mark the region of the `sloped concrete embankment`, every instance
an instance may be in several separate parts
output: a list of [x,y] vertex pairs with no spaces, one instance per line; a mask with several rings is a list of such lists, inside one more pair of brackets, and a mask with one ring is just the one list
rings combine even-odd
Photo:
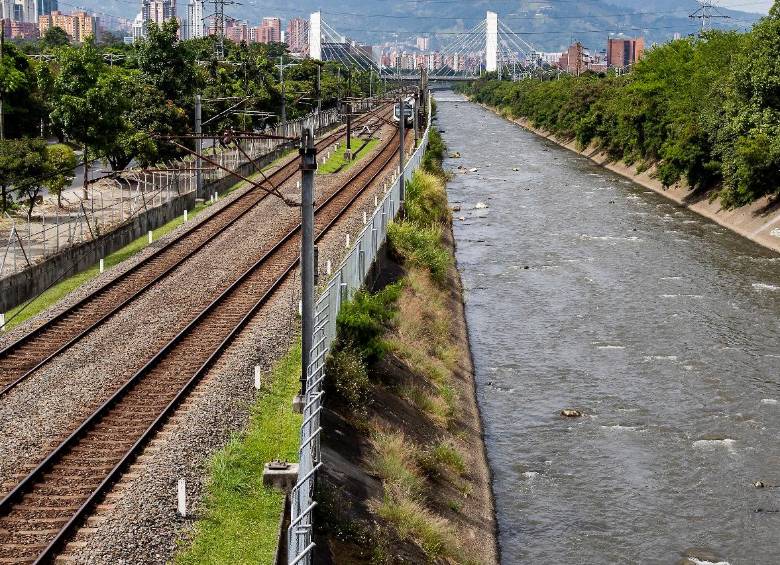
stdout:
[[592,145],[584,149],[578,148],[575,141],[562,139],[547,131],[533,126],[531,122],[524,118],[511,118],[498,109],[482,104],[483,107],[560,146],[590,159],[596,163],[697,213],[740,235],[776,252],[780,253],[780,198],[763,197],[749,205],[734,209],[723,208],[713,191],[693,192],[683,181],[667,188],[654,177],[655,166],[642,170],[636,165],[631,165],[611,159],[607,154]]

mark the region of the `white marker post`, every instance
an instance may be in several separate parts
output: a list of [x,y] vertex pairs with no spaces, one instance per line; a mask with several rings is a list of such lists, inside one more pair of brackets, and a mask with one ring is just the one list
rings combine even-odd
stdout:
[[104,260],[102,257],[99,261],[99,271],[101,274],[104,273]]
[[303,304],[301,300],[299,300],[299,302],[298,315],[301,316],[303,315]]
[[345,235],[345,247],[348,248],[350,247],[350,234],[348,233],[346,234]]
[[254,368],[254,388],[258,391],[261,387],[261,367],[257,364]]
[[188,221],[188,211],[186,208],[183,213],[183,221],[186,222]]
[[180,478],[178,481],[177,496],[177,508],[178,514],[182,517],[186,517],[186,482],[184,478]]
[[363,225],[365,226],[367,223],[367,215],[365,211],[363,211]]
[[148,233],[148,242],[149,244],[153,243],[153,233],[154,232],[150,231]]
[[5,324],[5,315],[4,313],[0,313],[0,331],[6,331]]
[[332,264],[330,260],[328,260],[326,264],[326,273],[329,277],[332,273]]

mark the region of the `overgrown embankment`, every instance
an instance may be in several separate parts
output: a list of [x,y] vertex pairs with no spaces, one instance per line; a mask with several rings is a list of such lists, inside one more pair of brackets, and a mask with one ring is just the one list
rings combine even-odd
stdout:
[[705,39],[682,39],[653,49],[626,76],[588,74],[578,77],[564,76],[555,81],[524,80],[515,83],[495,80],[479,80],[463,89],[472,100],[490,107],[505,116],[640,183],[768,247],[780,251],[780,123],[780,68],[776,64],[775,46],[780,39],[780,12],[774,9],[750,33],[710,32]]
[[422,168],[407,187],[405,220],[393,224],[389,232],[388,255],[374,292],[360,292],[343,309],[338,318],[339,335],[328,363],[327,409],[323,415],[323,457],[325,468],[318,495],[318,560],[337,564],[410,562],[493,563],[497,561],[494,514],[479,415],[474,394],[473,373],[463,309],[461,283],[454,265],[451,221],[441,163],[444,147],[438,132],[432,131],[431,143]]

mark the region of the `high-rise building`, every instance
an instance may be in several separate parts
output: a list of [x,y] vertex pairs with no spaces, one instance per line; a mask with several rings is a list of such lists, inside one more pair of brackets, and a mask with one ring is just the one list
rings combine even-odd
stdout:
[[288,22],[286,40],[288,46],[291,52],[296,53],[304,53],[308,47],[309,21],[302,18],[293,18]]
[[617,39],[609,38],[606,53],[608,67],[615,67],[624,68],[635,63],[642,58],[644,50],[644,38],[639,38]]
[[41,15],[38,20],[38,27],[42,36],[49,28],[56,27],[63,29],[72,41],[81,42],[90,36],[94,36],[96,40],[99,39],[100,21],[98,17],[89,14],[83,11],[78,11],[71,14],[64,14],[54,9],[50,14]]
[[88,37],[92,36],[96,41],[100,41],[100,21],[98,17],[89,14],[83,11],[78,11],[73,13],[73,17],[77,18],[79,25],[79,36],[81,41],[83,41]]
[[40,16],[38,22],[40,32],[42,36],[49,28],[58,27],[65,31],[70,39],[77,42],[81,41],[80,26],[79,20],[76,16],[59,12],[55,10],[49,14]]
[[146,30],[151,22],[161,26],[163,23],[176,17],[176,0],[142,0],[141,10],[143,25],[144,23],[143,36],[146,37]]
[[187,14],[186,23],[183,30],[184,31],[183,35],[184,39],[190,39],[201,38],[205,36],[205,30],[203,18],[204,9],[202,0],[189,0],[187,7]]
[[261,41],[262,43],[279,42],[281,41],[281,20],[277,17],[264,17],[260,27],[268,31],[265,32],[266,41]]
[[38,16],[50,14],[53,11],[58,11],[58,0],[37,0],[37,4]]
[[417,37],[416,39],[416,43],[417,49],[421,51],[425,51],[429,50],[430,44],[430,39],[426,37]]

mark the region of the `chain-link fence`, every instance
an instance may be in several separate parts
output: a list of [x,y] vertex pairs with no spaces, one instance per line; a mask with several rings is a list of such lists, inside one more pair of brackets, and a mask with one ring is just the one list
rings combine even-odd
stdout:
[[[65,248],[94,240],[131,220],[138,214],[167,204],[180,197],[190,195],[196,191],[197,170],[194,156],[188,156],[180,161],[164,163],[152,170],[128,170],[115,177],[106,177],[90,181],[85,196],[81,190],[63,193],[61,208],[55,196],[47,196],[35,208],[31,217],[5,214],[0,219],[0,244],[6,244],[0,255],[0,278],[4,277],[31,267]],[[281,124],[267,134],[281,139],[254,139],[240,142],[242,150],[218,147],[207,149],[203,152],[220,167],[202,163],[202,181],[205,186],[213,185],[231,175],[225,169],[236,171],[248,163],[244,153],[254,160],[270,155],[291,138],[299,138],[305,125],[311,125],[318,131],[331,127],[341,120],[338,110],[334,109]]]
[[[336,320],[342,304],[363,286],[378,252],[385,241],[388,227],[402,206],[401,197],[401,179],[397,178],[386,192],[348,254],[326,286],[316,303],[315,310],[313,343],[307,377],[307,384],[299,453],[299,469],[298,480],[290,495],[291,507],[291,520],[288,530],[288,561],[290,565],[310,563],[313,547],[313,510],[317,503],[313,500],[316,474],[323,464],[320,455],[320,414],[322,405],[326,358],[337,331]],[[431,117],[429,101],[427,128],[418,147],[406,165],[404,176],[409,181],[413,172],[419,167],[428,143]]]

